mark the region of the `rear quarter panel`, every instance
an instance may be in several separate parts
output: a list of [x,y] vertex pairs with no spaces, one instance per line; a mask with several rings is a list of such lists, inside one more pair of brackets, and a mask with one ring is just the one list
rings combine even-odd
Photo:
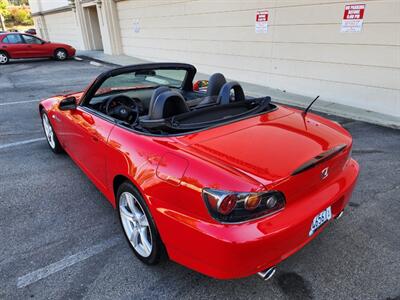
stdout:
[[[181,251],[192,251],[192,246],[181,242],[177,233],[178,228],[184,228],[200,230],[203,223],[217,223],[209,214],[202,197],[202,187],[210,187],[229,190],[252,191],[257,191],[264,188],[261,184],[238,172],[215,164],[202,158],[190,155],[184,151],[184,146],[175,138],[163,138],[141,135],[121,127],[116,126],[110,134],[107,164],[108,184],[109,191],[113,191],[114,178],[119,175],[126,177],[135,185],[144,198],[148,205],[167,250],[178,247]],[[114,195],[110,193],[107,197],[114,207],[117,205]]]
[[[108,183],[110,189],[112,189],[114,178],[119,175],[127,176],[148,200],[151,206],[159,206],[163,202],[185,212],[204,218],[208,218],[202,198],[198,201],[203,187],[209,187],[239,190],[258,190],[262,185],[239,172],[220,166],[189,153],[185,152],[185,146],[175,138],[147,136],[139,134],[122,127],[116,126],[111,133],[109,139],[108,161],[107,168],[109,174]],[[115,200],[112,205],[116,205]]]

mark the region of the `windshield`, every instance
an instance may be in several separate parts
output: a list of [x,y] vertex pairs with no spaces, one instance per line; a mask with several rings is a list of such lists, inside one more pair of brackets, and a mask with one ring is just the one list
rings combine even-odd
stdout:
[[117,75],[106,79],[97,91],[95,95],[98,96],[114,93],[120,91],[136,89],[154,88],[160,86],[166,86],[176,88],[181,88],[187,74],[187,71],[182,69],[154,69],[152,70],[138,71]]

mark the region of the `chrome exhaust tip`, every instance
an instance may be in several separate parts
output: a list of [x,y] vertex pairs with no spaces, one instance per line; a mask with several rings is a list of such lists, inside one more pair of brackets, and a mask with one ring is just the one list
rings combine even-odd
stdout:
[[275,267],[271,267],[263,271],[256,273],[265,281],[266,281],[272,278],[276,271],[276,267],[274,266]]
[[336,220],[340,219],[343,215],[344,214],[344,210],[342,210],[335,218]]

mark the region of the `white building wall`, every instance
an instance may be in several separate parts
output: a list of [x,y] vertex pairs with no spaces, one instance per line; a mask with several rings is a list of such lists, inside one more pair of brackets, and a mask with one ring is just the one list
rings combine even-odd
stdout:
[[[131,0],[117,2],[118,13],[122,39],[123,52],[128,55],[156,61],[176,61],[193,63],[203,73],[223,72],[228,78],[264,85],[308,96],[320,95],[325,100],[396,116],[400,116],[400,0],[372,0],[356,1],[312,0],[239,1],[225,0],[200,0],[196,1],[170,0]],[[363,31],[359,33],[341,33],[340,29],[345,3],[366,3]],[[255,34],[255,14],[258,9],[269,9],[269,29],[267,34]],[[138,19],[140,32],[134,32],[134,24]]]
[[45,11],[54,9],[67,6],[68,4],[68,0],[29,0],[30,8],[31,8],[31,12],[34,13],[41,11]]
[[81,31],[76,18],[75,14],[71,11],[64,11],[60,12],[38,16],[33,17],[34,22],[39,36],[44,39],[52,42],[56,42],[65,43],[75,47],[77,49],[83,49],[83,43]]
[[58,13],[46,15],[44,17],[47,27],[48,35],[48,39],[53,42],[65,43],[75,47],[77,49],[83,49],[83,42],[80,28],[77,21],[76,16],[73,11],[67,11]]
[[38,0],[29,0],[29,2],[31,13],[35,13],[39,11],[40,11],[40,7],[39,2]]
[[83,49],[83,39],[76,15],[68,6],[69,5],[68,0],[30,0],[29,2],[32,14],[34,15],[33,19],[38,32],[38,35],[43,38],[51,41],[69,44],[78,49]]

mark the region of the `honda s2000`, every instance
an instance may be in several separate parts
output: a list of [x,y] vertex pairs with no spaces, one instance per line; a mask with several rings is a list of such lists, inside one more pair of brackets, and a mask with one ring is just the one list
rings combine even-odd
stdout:
[[156,264],[165,254],[172,260],[204,274],[221,279],[239,278],[257,273],[266,279],[272,276],[276,265],[300,249],[314,238],[333,220],[341,215],[351,196],[358,174],[358,164],[351,158],[352,138],[340,125],[316,115],[272,103],[270,97],[253,98],[246,95],[238,82],[228,82],[220,72],[211,76],[205,89],[194,89],[195,67],[187,64],[171,63],[157,63],[122,67],[103,73],[83,92],[50,98],[41,102],[39,107],[44,129],[50,148],[57,153],[65,150],[118,211],[122,227],[130,246],[137,257],[146,264]]

